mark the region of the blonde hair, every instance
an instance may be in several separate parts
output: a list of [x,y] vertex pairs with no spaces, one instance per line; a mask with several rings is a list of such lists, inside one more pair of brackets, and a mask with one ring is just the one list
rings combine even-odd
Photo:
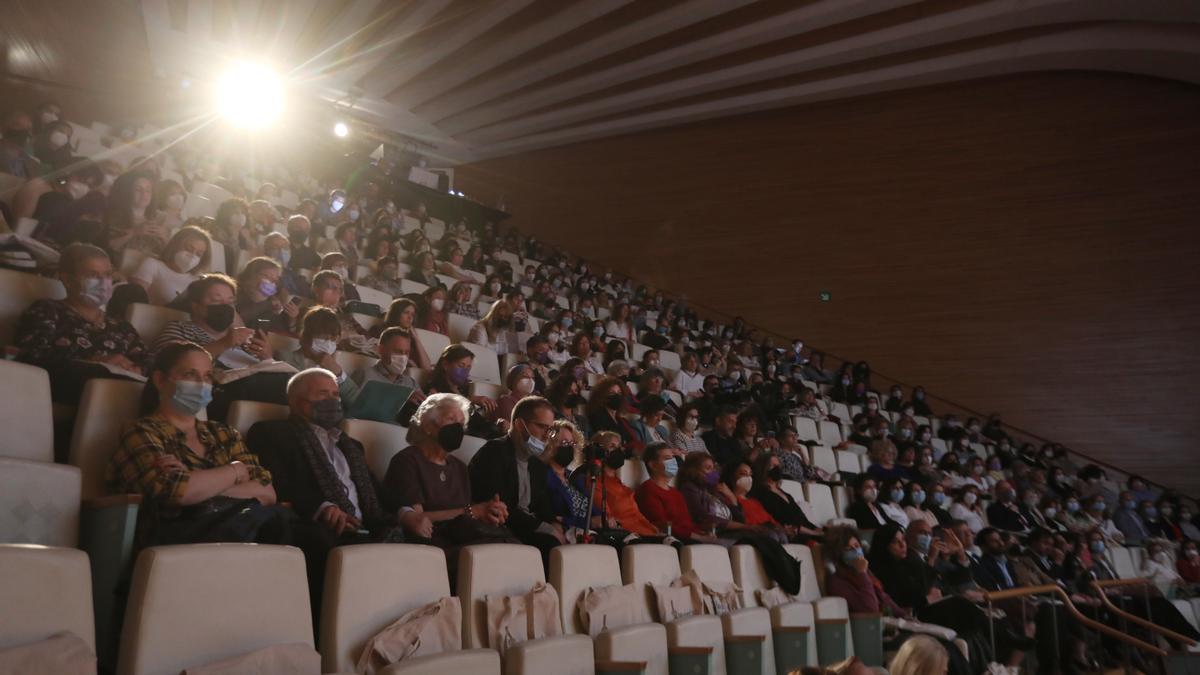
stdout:
[[904,642],[888,668],[891,675],[943,675],[947,673],[949,659],[948,654],[943,646],[931,637],[920,635],[911,637]]

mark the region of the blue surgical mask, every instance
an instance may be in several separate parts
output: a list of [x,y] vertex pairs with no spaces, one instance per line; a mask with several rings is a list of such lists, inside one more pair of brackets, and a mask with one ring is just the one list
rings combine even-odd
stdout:
[[1103,554],[1105,550],[1105,544],[1102,540],[1098,540],[1090,543],[1090,550],[1095,554]]
[[916,538],[916,548],[922,553],[927,553],[931,547],[932,537],[930,534],[919,534]]
[[213,397],[211,384],[184,380],[175,382],[175,391],[170,402],[180,411],[193,416],[197,414],[211,403]]
[[842,559],[845,564],[850,565],[864,556],[862,548],[852,548],[847,550],[842,554]]
[[673,457],[664,461],[664,471],[667,477],[673,477],[677,475],[678,469],[678,461]]
[[946,499],[945,493],[934,493],[933,498],[935,504],[939,506],[943,505]]
[[1126,500],[1121,503],[1125,509],[1132,510],[1136,507],[1136,502],[1132,500]]
[[529,435],[526,441],[526,445],[531,454],[535,456],[541,455],[544,451],[546,446],[545,441],[531,435]]
[[1073,501],[1069,501],[1066,505],[1066,510],[1070,513],[1074,513],[1078,512],[1080,508],[1080,503]]
[[892,502],[898,502],[902,501],[904,497],[904,493],[902,489],[895,489],[890,492],[890,495]]
[[912,499],[914,504],[919,505],[923,504],[926,496],[924,492],[920,491],[916,491],[912,493]]
[[1158,515],[1157,509],[1153,507],[1147,507],[1144,512],[1144,517],[1151,520],[1156,519]]

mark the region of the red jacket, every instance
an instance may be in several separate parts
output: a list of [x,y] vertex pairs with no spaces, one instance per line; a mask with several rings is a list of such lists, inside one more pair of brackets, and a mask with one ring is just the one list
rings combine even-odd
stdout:
[[672,530],[672,535],[682,539],[690,538],[697,529],[691,517],[684,496],[675,488],[662,489],[651,480],[647,480],[637,489],[636,500],[643,515],[652,523],[656,525],[670,523]]

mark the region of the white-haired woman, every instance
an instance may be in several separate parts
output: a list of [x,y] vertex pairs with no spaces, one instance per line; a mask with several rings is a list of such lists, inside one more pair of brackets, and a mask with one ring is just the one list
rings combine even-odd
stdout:
[[[407,535],[415,540],[448,549],[465,545],[507,540],[507,532],[502,528],[508,516],[506,505],[496,496],[488,501],[470,504],[471,489],[467,465],[450,453],[459,449],[465,435],[465,427],[470,411],[470,401],[456,394],[441,393],[428,396],[419,406],[408,427],[407,440],[412,444],[392,458],[381,489],[381,499],[386,510],[400,513],[399,520]],[[447,555],[448,560],[455,561],[458,555]]]
[[936,640],[930,637],[922,635],[916,635],[904,641],[889,667],[890,675],[944,675],[948,672],[949,658],[946,649]]

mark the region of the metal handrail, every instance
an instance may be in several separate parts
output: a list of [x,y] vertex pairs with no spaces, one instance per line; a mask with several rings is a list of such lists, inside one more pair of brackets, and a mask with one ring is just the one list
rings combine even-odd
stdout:
[[1149,579],[1143,578],[1136,579],[1100,580],[1091,581],[1091,585],[1098,591],[1100,601],[1110,612],[1150,631],[1158,633],[1171,640],[1191,646],[1196,644],[1195,640],[1172,630],[1131,614],[1117,607],[1108,597],[1104,591],[1108,588],[1145,587],[1152,583]]
[[1091,619],[1082,614],[1075,606],[1066,592],[1060,587],[1056,585],[1043,585],[1037,586],[1021,587],[999,591],[986,592],[985,596],[989,602],[1000,600],[1046,594],[1057,595],[1062,601],[1068,613],[1081,625],[1130,645],[1136,648],[1159,657],[1167,657],[1167,652],[1160,648],[1121,632],[1104,624]]

